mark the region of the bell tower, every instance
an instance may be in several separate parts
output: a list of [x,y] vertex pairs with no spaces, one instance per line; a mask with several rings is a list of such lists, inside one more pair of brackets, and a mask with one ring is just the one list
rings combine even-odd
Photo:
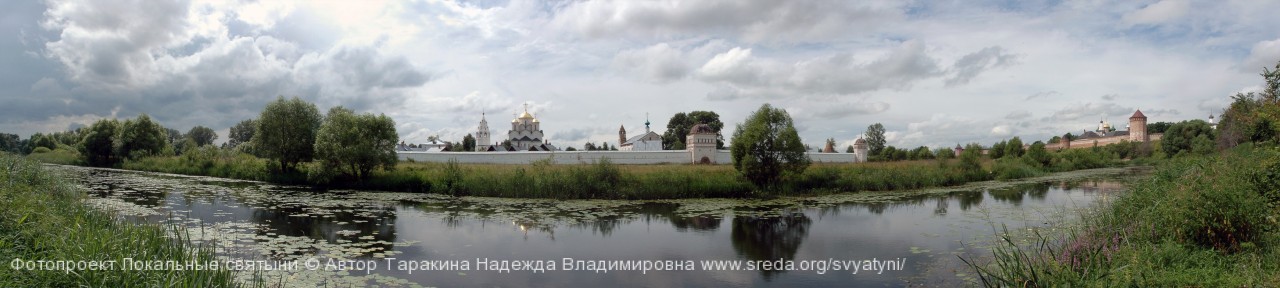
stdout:
[[619,140],[617,145],[621,148],[621,145],[625,143],[626,139],[626,133],[625,129],[623,125],[620,125],[619,134]]

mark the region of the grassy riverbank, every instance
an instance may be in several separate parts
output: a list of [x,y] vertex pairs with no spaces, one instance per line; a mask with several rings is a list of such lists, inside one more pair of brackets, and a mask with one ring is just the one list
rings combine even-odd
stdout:
[[1116,154],[1104,149],[1078,149],[1050,153],[1038,160],[1007,157],[996,160],[976,156],[967,161],[959,159],[835,164],[815,164],[801,174],[785,175],[780,184],[765,191],[756,188],[729,165],[699,165],[677,164],[653,165],[619,165],[606,162],[590,164],[556,164],[544,161],[518,165],[401,162],[392,171],[377,170],[366,180],[340,179],[332,181],[316,181],[307,176],[308,171],[316,170],[315,164],[303,165],[298,173],[273,173],[272,162],[241,153],[218,149],[202,149],[180,156],[143,158],[123,162],[123,169],[309,185],[325,189],[336,188],[435,193],[458,195],[529,198],[581,199],[666,199],[728,197],[734,198],[764,195],[806,195],[858,191],[880,191],[948,186],[993,179],[1020,179],[1056,172],[1126,165]]
[[[41,167],[39,163],[0,152],[0,257],[5,263],[0,269],[0,286],[7,287],[223,287],[234,286],[231,271],[179,271],[169,270],[147,271],[123,271],[124,258],[142,261],[208,262],[215,258],[210,253],[194,249],[181,240],[176,241],[166,236],[165,228],[153,225],[122,223],[108,213],[88,207],[82,201],[86,196],[80,189],[62,177]],[[39,270],[28,270],[24,262],[41,261],[117,261],[112,271],[75,270],[70,272]],[[21,259],[19,263],[22,269],[14,269],[15,259]]]
[[1003,234],[1004,243],[995,250],[993,263],[975,265],[987,286],[1043,287],[1048,286],[1121,287],[1261,287],[1280,283],[1280,191],[1280,149],[1274,147],[1260,148],[1244,145],[1213,156],[1179,158],[1161,164],[1150,178],[1132,184],[1131,191],[1120,196],[1112,204],[1084,217],[1078,227],[1062,235],[1033,235],[1032,241],[1024,242]]

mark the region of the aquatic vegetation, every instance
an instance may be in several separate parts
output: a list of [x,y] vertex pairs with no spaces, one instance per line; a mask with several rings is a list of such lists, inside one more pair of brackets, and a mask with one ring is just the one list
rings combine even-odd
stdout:
[[[488,223],[519,230],[551,235],[562,229],[586,229],[607,235],[616,226],[639,221],[662,219],[684,229],[716,229],[720,223],[741,217],[760,219],[781,219],[809,209],[837,208],[848,203],[883,205],[919,204],[923,201],[963,191],[980,191],[1006,189],[1021,191],[1023,186],[1048,181],[1077,180],[1125,173],[1132,168],[1113,168],[1078,171],[1010,181],[983,181],[956,186],[907,190],[733,199],[717,198],[634,200],[512,198],[335,189],[320,193],[303,186],[280,185],[262,182],[110,169],[59,166],[58,170],[77,176],[105,208],[119,210],[122,217],[163,223],[183,228],[169,234],[209,248],[220,259],[297,260],[315,258],[358,259],[379,259],[401,257],[407,250],[422,249],[423,243],[397,240],[397,234],[411,228],[397,227],[397,219],[437,219],[449,225],[472,225],[467,223]],[[397,286],[417,285],[391,275],[370,275],[316,271],[258,271],[236,275],[237,281],[275,286]],[[968,218],[1005,217],[1014,221],[1026,221],[1044,213],[1019,214],[1013,211],[995,211],[957,210]],[[969,237],[969,229],[957,225],[930,237],[965,239],[966,243],[979,243],[980,239]],[[950,249],[923,248],[915,251],[924,258],[961,253]],[[656,167],[647,167],[649,173],[663,173]]]

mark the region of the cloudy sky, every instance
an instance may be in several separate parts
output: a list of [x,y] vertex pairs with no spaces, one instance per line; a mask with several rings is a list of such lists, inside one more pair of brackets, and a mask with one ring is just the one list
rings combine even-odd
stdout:
[[763,1],[713,0],[681,1],[201,1],[16,1],[0,3],[0,132],[23,134],[66,130],[106,117],[128,118],[146,112],[166,126],[185,131],[196,124],[212,127],[223,135],[233,123],[255,117],[276,95],[297,96],[316,103],[322,111],[336,105],[394,117],[403,140],[422,143],[431,134],[454,140],[472,132],[484,111],[497,135],[506,133],[508,121],[527,103],[554,144],[580,147],[585,142],[616,141],[618,125],[641,132],[647,114],[659,133],[674,112],[713,110],[726,122],[726,133],[764,102],[789,110],[805,141],[815,146],[832,137],[845,146],[876,121],[885,124],[890,145],[902,147],[953,145],[968,142],[989,143],[1012,136],[1035,139],[1091,128],[1102,118],[1122,127],[1136,108],[1155,121],[1177,121],[1217,115],[1235,92],[1260,89],[1262,68],[1280,62],[1280,1]]

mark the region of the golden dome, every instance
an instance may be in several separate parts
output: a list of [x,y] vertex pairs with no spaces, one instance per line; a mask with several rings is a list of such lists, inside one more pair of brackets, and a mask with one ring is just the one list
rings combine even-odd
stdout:
[[521,119],[526,119],[533,118],[533,116],[529,113],[526,111],[519,115],[521,116],[517,117]]

